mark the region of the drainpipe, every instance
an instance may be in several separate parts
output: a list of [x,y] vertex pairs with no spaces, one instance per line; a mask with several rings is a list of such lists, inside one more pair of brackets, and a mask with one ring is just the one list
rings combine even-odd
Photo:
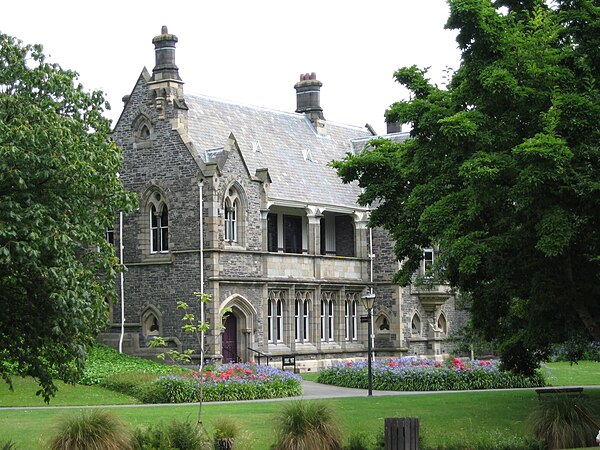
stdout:
[[372,228],[369,227],[369,247],[370,269],[370,282],[371,284],[370,293],[373,294],[373,268],[374,262],[373,243]]
[[[370,269],[370,281],[371,285],[370,289],[370,293],[374,295],[373,280],[374,282],[373,274],[374,258],[375,256],[373,250],[373,240],[372,229],[373,228],[369,227],[369,247]],[[369,338],[371,341],[371,348],[374,349],[374,331],[373,331]],[[372,313],[370,318],[371,322],[371,330],[375,329],[374,326],[373,319],[374,315]],[[373,351],[373,358],[374,356],[374,350]]]
[[[199,230],[200,272],[200,291],[202,297],[204,293],[204,256],[203,252],[204,248],[203,229],[203,181],[198,181],[199,195]],[[201,330],[201,335],[200,362],[199,367],[201,373],[203,371],[204,355],[204,348],[205,332]],[[205,322],[205,306],[204,301],[201,301],[200,308],[200,318],[201,322]]]
[[[204,257],[203,252],[204,248],[203,231],[203,181],[198,181],[199,193],[199,236],[200,258],[200,293],[204,295]],[[202,301],[201,306],[201,321],[204,321],[204,304]]]
[[121,210],[119,213],[119,255],[121,268],[120,277],[120,290],[121,312],[121,331],[119,343],[119,353],[122,353],[122,349],[124,336],[125,320],[124,293],[124,283],[123,260],[123,248],[124,250],[123,241],[123,213]]

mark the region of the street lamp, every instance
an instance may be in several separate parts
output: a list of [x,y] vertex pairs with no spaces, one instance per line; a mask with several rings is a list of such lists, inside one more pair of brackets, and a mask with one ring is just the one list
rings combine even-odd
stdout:
[[372,346],[371,342],[372,328],[371,317],[375,299],[375,295],[372,291],[362,296],[362,301],[363,305],[367,311],[368,331],[368,365],[367,363],[368,371],[368,396],[372,396]]

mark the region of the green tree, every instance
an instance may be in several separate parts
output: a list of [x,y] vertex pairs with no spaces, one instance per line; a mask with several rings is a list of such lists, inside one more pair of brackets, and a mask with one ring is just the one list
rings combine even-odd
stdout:
[[134,197],[125,192],[117,174],[121,164],[121,151],[109,138],[111,122],[101,115],[107,105],[100,91],[88,93],[76,82],[77,73],[46,62],[41,45],[25,45],[15,38],[0,33],[0,311],[0,374],[9,384],[11,375],[30,375],[37,379],[41,387],[40,392],[47,401],[56,393],[55,378],[74,383],[81,373],[87,349],[107,323],[108,300],[114,297],[114,282],[119,266],[114,249],[106,240],[105,229],[112,228],[118,210],[129,211],[134,205]]
[[505,367],[529,374],[545,356],[551,343],[560,342],[581,331],[600,342],[600,7],[592,0],[557,0],[550,7],[542,0],[449,0],[450,14],[446,27],[458,31],[457,42],[462,53],[461,63],[447,88],[442,90],[427,79],[427,71],[414,66],[398,69],[394,78],[411,92],[411,100],[394,103],[386,112],[386,120],[412,124],[411,138],[401,144],[378,138],[361,154],[333,163],[344,182],[357,181],[364,190],[358,201],[363,205],[374,205],[370,225],[386,228],[396,241],[396,256],[405,262],[394,280],[406,286],[422,259],[421,248],[439,244],[441,256],[437,275],[459,289],[469,301],[473,327],[486,339],[497,343]]

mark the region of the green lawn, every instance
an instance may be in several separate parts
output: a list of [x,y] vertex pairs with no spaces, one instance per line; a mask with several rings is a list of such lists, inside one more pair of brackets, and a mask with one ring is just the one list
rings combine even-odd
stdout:
[[[421,432],[428,445],[455,442],[475,442],[479,439],[497,435],[508,436],[522,436],[525,432],[525,420],[538,401],[532,390],[517,391],[449,393],[376,397],[363,397],[326,400],[338,414],[341,424],[347,433],[365,432],[373,435],[383,428],[383,418],[388,417],[419,417]],[[282,406],[283,402],[247,402],[226,404],[204,404],[204,422],[209,429],[214,418],[224,415],[230,416],[240,423],[247,433],[245,449],[264,450],[273,442],[272,418]],[[16,449],[44,448],[44,443],[53,431],[53,425],[61,416],[78,413],[79,408],[71,409],[50,409],[0,410],[0,427],[1,442],[11,439],[17,444]],[[113,412],[133,427],[174,419],[195,419],[198,408],[194,406],[158,406],[150,406],[114,408]],[[593,404],[596,411],[600,413],[600,389],[588,389],[586,395]]]
[[[383,418],[388,417],[419,417],[422,436],[428,445],[463,441],[477,442],[479,436],[523,436],[525,432],[525,420],[538,401],[533,390],[447,393],[406,395],[389,397],[362,397],[326,400],[338,413],[340,422],[347,434],[365,432],[374,435],[383,429]],[[16,444],[16,449],[44,448],[44,444],[52,433],[54,425],[61,416],[78,413],[79,408],[42,409],[41,408],[0,410],[0,445],[11,438]],[[226,415],[235,418],[246,432],[246,441],[243,448],[250,450],[264,450],[273,442],[272,419],[282,405],[282,401],[218,404],[204,404],[204,422],[209,429],[215,417]],[[111,410],[133,427],[176,418],[196,420],[197,406],[134,406],[117,408]],[[59,393],[50,405],[82,405],[133,404],[135,400],[97,387],[61,385]],[[600,385],[600,363],[585,362],[571,366],[567,363],[549,363],[553,385]],[[35,397],[36,386],[30,380],[15,379],[15,393],[10,393],[5,385],[0,385],[0,406],[40,406],[44,404],[39,397]],[[595,409],[596,419],[600,419],[600,389],[586,389],[584,393]]]
[[[71,385],[57,381],[58,393],[50,402],[50,406],[78,406],[101,405],[128,404],[140,403],[135,398],[95,386]],[[16,377],[12,379],[14,390],[10,391],[7,384],[0,380],[0,407],[29,406],[46,406],[42,397],[34,395],[40,387],[30,378],[22,378]]]
[[576,364],[571,364],[567,362],[547,363],[550,375],[548,379],[548,384],[558,386],[579,386],[600,385],[600,362],[590,361],[582,361]]

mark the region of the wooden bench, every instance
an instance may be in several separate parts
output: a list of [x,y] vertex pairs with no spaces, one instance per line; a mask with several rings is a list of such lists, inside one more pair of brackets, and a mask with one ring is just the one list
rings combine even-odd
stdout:
[[556,395],[560,394],[575,395],[580,395],[583,391],[583,387],[546,387],[544,388],[539,388],[535,389],[536,394],[537,393],[539,401],[542,401],[542,396],[549,394]]

